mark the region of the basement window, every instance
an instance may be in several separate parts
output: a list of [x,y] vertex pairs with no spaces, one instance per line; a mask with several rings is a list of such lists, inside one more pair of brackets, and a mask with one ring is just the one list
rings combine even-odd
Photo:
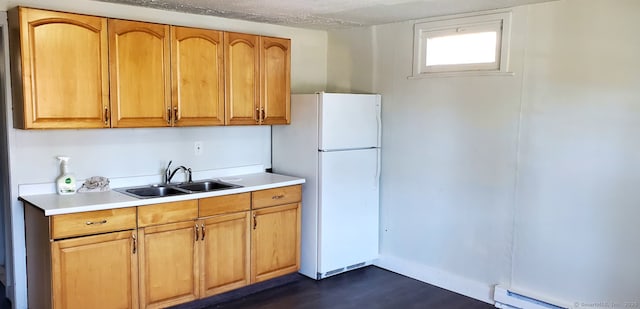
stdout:
[[498,13],[486,13],[478,15],[467,15],[444,19],[430,19],[414,25],[414,44],[413,77],[416,78],[437,76],[513,74],[507,72],[508,66],[509,43],[511,12],[500,12]]

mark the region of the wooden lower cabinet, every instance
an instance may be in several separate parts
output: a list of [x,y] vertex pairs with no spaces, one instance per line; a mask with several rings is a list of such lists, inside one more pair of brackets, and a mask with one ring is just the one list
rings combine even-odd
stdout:
[[251,266],[252,270],[251,275],[252,283],[263,281],[276,277],[298,271],[300,263],[300,227],[301,221],[300,203],[294,203],[264,208],[252,211],[253,224],[251,238]]
[[250,243],[249,239],[250,231],[250,211],[215,216],[201,220],[202,233],[200,253],[201,269],[201,296],[206,297],[225,292],[248,285],[250,281],[249,259]]
[[198,232],[194,221],[189,221],[148,227],[139,229],[139,265],[140,287],[140,304],[142,308],[162,308],[194,300],[199,298],[199,276],[197,254],[197,248]]
[[300,226],[301,222],[300,185],[201,199],[128,208],[49,216],[37,207],[25,202],[27,277],[29,308],[81,309],[90,308],[107,309],[164,308],[218,294],[297,271],[300,263]]
[[53,298],[53,308],[67,309],[104,308],[138,308],[138,285],[137,276],[138,272],[135,249],[135,231],[124,231],[92,236],[88,236],[52,242],[51,247]]

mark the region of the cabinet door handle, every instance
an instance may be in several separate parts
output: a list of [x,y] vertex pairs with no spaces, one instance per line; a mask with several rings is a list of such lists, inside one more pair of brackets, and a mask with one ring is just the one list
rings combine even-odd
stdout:
[[257,227],[257,220],[255,212],[253,215],[253,229],[255,230]]
[[201,240],[204,240],[206,235],[205,224],[201,224],[201,230],[202,234],[201,232],[202,236],[201,234]]
[[177,123],[180,118],[179,116],[179,112],[178,107],[174,107],[174,115],[173,120],[174,118],[174,124]]
[[101,221],[86,221],[85,225],[99,225],[107,223],[107,221],[108,220],[104,219]]
[[283,194],[279,194],[281,195],[272,196],[272,199],[276,200],[284,198],[286,196]]
[[256,107],[256,116],[255,118],[256,122],[260,122],[260,116],[261,116],[260,112],[260,108],[258,107]]
[[167,108],[167,124],[170,125],[171,125],[171,119],[172,117],[171,108]]
[[265,120],[266,116],[264,107],[261,107],[261,115],[260,120],[261,122]]
[[104,109],[104,122],[105,126],[109,125],[109,108],[105,106]]
[[198,224],[195,224],[194,231],[195,238],[194,242],[197,242],[199,237],[199,233],[198,231],[199,229]]
[[137,241],[136,234],[134,233],[132,233],[132,238],[133,246],[132,253],[135,254],[136,254],[137,250]]

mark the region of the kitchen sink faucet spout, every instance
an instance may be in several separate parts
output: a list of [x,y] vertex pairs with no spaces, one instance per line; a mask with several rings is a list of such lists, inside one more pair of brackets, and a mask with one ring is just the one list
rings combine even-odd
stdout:
[[165,171],[165,177],[164,182],[165,184],[169,184],[177,172],[181,170],[184,172],[187,179],[187,182],[190,183],[192,182],[192,172],[191,168],[188,168],[184,166],[180,166],[176,168],[175,168],[172,172],[170,168],[172,161],[169,161],[169,162]]

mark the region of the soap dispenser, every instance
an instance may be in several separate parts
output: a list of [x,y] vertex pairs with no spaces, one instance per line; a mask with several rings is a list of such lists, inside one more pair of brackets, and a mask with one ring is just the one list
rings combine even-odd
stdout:
[[60,162],[60,176],[58,177],[56,182],[57,186],[57,193],[61,195],[67,195],[76,193],[76,181],[75,176],[68,171],[68,162],[70,158],[65,156],[57,157]]

